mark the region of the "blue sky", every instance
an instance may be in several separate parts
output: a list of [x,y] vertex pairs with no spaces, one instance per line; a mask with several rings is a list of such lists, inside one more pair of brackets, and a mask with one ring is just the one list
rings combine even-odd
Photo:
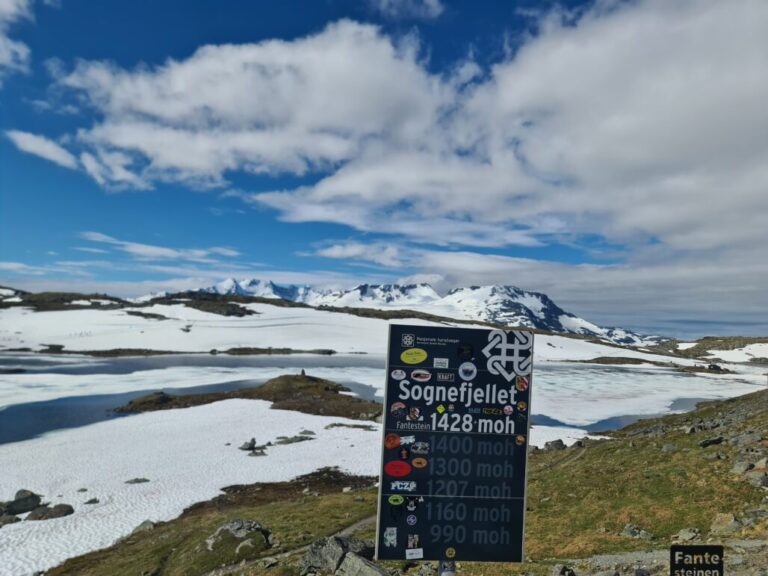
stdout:
[[226,2],[112,2],[0,0],[0,284],[29,289],[97,290],[123,295],[206,285],[229,276],[345,287],[362,282],[428,281],[441,291],[457,285],[503,283],[546,292],[565,308],[596,322],[682,335],[767,332],[766,185],[768,79],[762,58],[768,15],[765,2],[664,1],[566,3],[417,0]]

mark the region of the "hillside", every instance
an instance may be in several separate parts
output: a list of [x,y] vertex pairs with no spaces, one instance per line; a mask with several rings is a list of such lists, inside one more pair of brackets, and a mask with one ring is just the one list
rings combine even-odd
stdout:
[[[768,478],[765,459],[768,452],[768,390],[741,397],[702,404],[694,412],[638,422],[613,434],[612,440],[592,440],[565,450],[557,444],[530,453],[526,537],[529,562],[524,565],[462,564],[461,574],[479,575],[524,574],[546,575],[566,564],[579,576],[603,574],[634,575],[640,567],[652,574],[667,574],[668,545],[673,541],[722,543],[726,545],[726,574],[758,575],[768,560],[768,503],[764,497]],[[78,557],[47,573],[52,576],[67,575],[115,576],[141,574],[298,575],[309,544],[320,538],[344,531],[364,539],[373,537],[372,517],[376,512],[374,479],[349,477],[335,471],[325,471],[284,483],[229,487],[220,498],[191,507],[177,520],[146,527],[105,550]],[[240,540],[230,538],[211,550],[205,544],[221,527],[238,518],[270,530],[262,544],[237,551]],[[426,574],[418,563],[395,562],[385,567],[403,574]]]

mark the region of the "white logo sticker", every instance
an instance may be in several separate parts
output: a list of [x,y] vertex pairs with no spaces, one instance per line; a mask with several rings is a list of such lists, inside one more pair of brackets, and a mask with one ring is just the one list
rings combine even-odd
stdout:
[[433,358],[433,368],[448,369],[449,367],[449,359],[447,358]]
[[424,554],[423,552],[423,548],[416,549],[406,549],[406,559],[413,560],[422,559]]
[[[512,332],[512,343],[508,342],[508,333],[501,330],[494,330],[488,334],[488,345],[482,350],[487,359],[487,369],[491,374],[503,376],[508,382],[512,381],[516,374],[527,375],[531,372],[532,357],[531,350],[533,337],[531,333],[523,332]],[[506,366],[511,363],[511,370]]]
[[407,348],[413,347],[415,344],[415,335],[411,334],[401,334],[401,346]]

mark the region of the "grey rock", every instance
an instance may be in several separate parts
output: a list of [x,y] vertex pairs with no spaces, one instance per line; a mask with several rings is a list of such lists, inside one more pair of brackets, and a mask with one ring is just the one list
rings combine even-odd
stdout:
[[149,520],[145,520],[145,521],[138,525],[130,534],[135,534],[143,532],[151,531],[156,527],[155,523]]
[[252,546],[263,545],[268,548],[272,546],[271,530],[263,526],[259,523],[251,520],[236,519],[228,522],[222,525],[211,535],[206,540],[206,546],[208,551],[212,551],[221,540],[228,534],[238,540],[244,541],[248,539],[252,539]]
[[673,443],[667,443],[669,444],[664,444],[661,449],[662,453],[663,452],[669,453],[677,451],[677,445]]
[[98,498],[92,498],[85,502],[86,505],[94,505],[99,503],[100,502]]
[[754,464],[754,468],[759,469],[764,469],[768,468],[768,458],[763,457]]
[[137,477],[126,481],[125,483],[128,484],[139,484],[146,483],[150,482],[150,480],[146,478],[141,477]]
[[729,513],[720,513],[715,516],[710,527],[710,532],[713,534],[727,534],[735,532],[741,529],[742,525],[739,521],[735,519],[734,515]]
[[554,565],[550,571],[550,576],[576,576],[574,569],[566,565]]
[[724,441],[724,436],[718,436],[710,438],[702,440],[697,444],[702,448],[705,448],[709,446],[720,444]]
[[741,461],[737,461],[732,468],[731,472],[735,474],[743,474],[748,471],[754,468],[754,464],[749,462]]
[[371,543],[352,538],[336,536],[337,537],[322,538],[312,543],[300,562],[300,569],[302,576],[311,572],[327,572],[333,574],[341,565],[347,553],[354,553],[363,558],[372,559],[374,550]]
[[544,450],[562,450],[566,449],[566,445],[564,443],[561,439],[557,439],[552,441],[546,442],[544,446]]
[[29,521],[37,521],[54,519],[64,517],[74,513],[73,507],[67,504],[58,504],[52,507],[46,506],[41,506],[32,511],[25,519]]
[[390,576],[389,571],[377,565],[353,552],[349,551],[344,557],[339,567],[334,574],[337,576]]
[[746,446],[756,444],[762,440],[762,435],[758,433],[754,432],[748,432],[736,436],[730,440],[730,443],[738,447]]
[[278,565],[278,563],[279,563],[277,559],[273,557],[268,557],[261,560],[260,565],[263,568],[267,569],[272,568]]
[[251,451],[255,449],[256,445],[256,441],[255,438],[251,438],[250,440],[242,444],[239,448],[241,450],[247,451]]
[[653,539],[653,535],[635,525],[631,524],[627,524],[623,529],[620,535],[636,539],[650,540]]
[[635,568],[634,576],[651,576],[651,572],[648,570],[644,568],[637,568],[636,570]]
[[38,495],[28,490],[19,490],[16,494],[14,500],[9,502],[5,503],[5,513],[11,515],[22,514],[33,511],[35,509],[41,506],[41,497]]
[[720,460],[725,460],[729,457],[723,453],[719,452],[710,452],[702,455],[703,459],[711,461]]
[[13,515],[3,514],[4,515],[0,515],[0,528],[1,528],[6,525],[18,522],[21,520],[19,518]]
[[690,541],[695,539],[700,536],[700,531],[696,528],[683,528],[679,532],[672,536],[672,539],[681,542],[685,542]]
[[763,470],[754,470],[752,471],[746,472],[744,476],[749,483],[756,487],[768,487],[768,473]]

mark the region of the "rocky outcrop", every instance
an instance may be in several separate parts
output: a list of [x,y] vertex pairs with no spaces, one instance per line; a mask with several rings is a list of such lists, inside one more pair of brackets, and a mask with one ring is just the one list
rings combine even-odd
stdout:
[[41,505],[41,497],[31,491],[22,489],[17,492],[13,501],[0,504],[0,512],[11,515],[23,514],[29,512],[30,512]]
[[37,521],[54,519],[64,517],[74,513],[73,507],[67,504],[58,504],[52,507],[46,505],[35,508],[26,518],[27,521]]
[[326,574],[342,574],[346,576],[364,576],[382,574],[389,574],[385,571],[377,572],[376,570],[383,570],[369,561],[373,558],[374,548],[372,543],[348,537],[335,536],[317,540],[309,548],[300,562],[300,569],[302,576],[321,573]]
[[271,530],[252,520],[236,519],[225,523],[206,539],[205,543],[207,550],[211,552],[224,546],[233,547],[235,556],[245,550],[256,551],[272,547],[274,543],[272,537]]

